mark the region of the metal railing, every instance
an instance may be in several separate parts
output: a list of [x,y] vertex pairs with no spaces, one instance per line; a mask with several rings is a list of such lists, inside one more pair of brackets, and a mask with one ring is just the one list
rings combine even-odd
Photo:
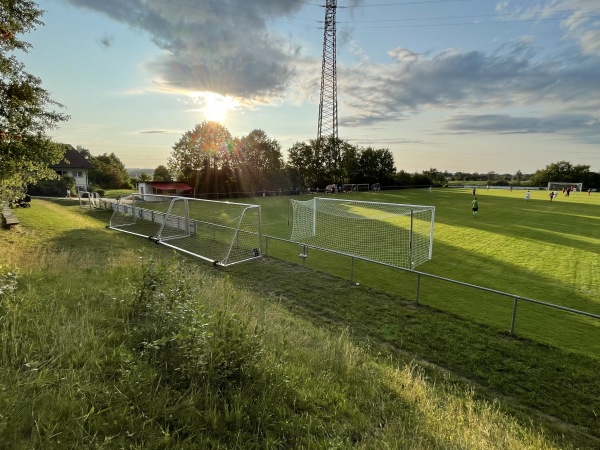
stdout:
[[264,252],[265,256],[269,256],[269,240],[274,240],[302,247],[302,250],[299,256],[303,258],[303,263],[306,259],[309,248],[324,252],[346,257],[350,259],[350,274],[349,279],[352,284],[354,281],[354,270],[355,260],[364,261],[409,273],[415,274],[417,278],[416,283],[416,293],[414,303],[418,306],[421,281],[422,277],[430,278],[444,282],[498,295],[514,299],[513,303],[510,330],[510,335],[515,337],[515,329],[517,317],[517,309],[519,301],[525,302],[578,315],[589,317],[595,319],[600,320],[600,315],[534,299],[477,285],[472,284],[448,278],[411,269],[399,267],[380,262],[343,253],[333,250],[304,244],[300,244],[287,239],[266,235],[262,235],[265,240]]

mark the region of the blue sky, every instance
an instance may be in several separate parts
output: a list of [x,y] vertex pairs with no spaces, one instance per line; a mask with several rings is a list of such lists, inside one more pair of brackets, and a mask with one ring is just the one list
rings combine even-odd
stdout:
[[[397,169],[415,172],[430,169],[487,173],[531,173],[561,159],[600,171],[600,0],[528,0],[510,1],[466,0],[337,0],[337,56],[339,137],[356,145],[391,149]],[[241,137],[258,128],[280,142],[284,153],[293,143],[316,138],[323,38],[324,0],[38,0],[45,25],[24,37],[34,48],[19,57],[72,118],[51,134],[56,140],[89,149],[93,155],[113,152],[130,168],[151,168],[166,164],[175,141],[204,120],[219,120],[234,136]]]

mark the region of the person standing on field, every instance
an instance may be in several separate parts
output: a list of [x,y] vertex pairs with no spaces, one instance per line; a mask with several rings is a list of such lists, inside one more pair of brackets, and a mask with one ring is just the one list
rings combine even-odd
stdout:
[[476,217],[478,212],[478,204],[477,197],[475,197],[472,202],[472,211],[473,217]]
[[529,201],[530,197],[530,191],[528,190],[525,195],[525,200],[528,201]]

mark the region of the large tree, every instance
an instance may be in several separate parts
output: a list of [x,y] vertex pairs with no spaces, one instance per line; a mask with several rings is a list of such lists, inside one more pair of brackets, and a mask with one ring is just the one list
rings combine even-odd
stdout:
[[360,182],[372,184],[375,183],[389,184],[392,180],[396,171],[394,164],[393,154],[387,149],[374,149],[369,147],[360,151]]
[[167,182],[172,181],[172,177],[170,172],[167,167],[163,165],[160,165],[155,168],[152,179],[154,181],[165,181]]
[[323,187],[327,183],[323,171],[323,159],[320,150],[315,141],[307,142],[296,142],[288,151],[288,165],[291,169],[295,169],[301,180],[304,187]]
[[358,160],[356,154],[356,148],[345,141],[331,137],[311,140],[307,143],[295,143],[288,152],[288,166],[297,170],[301,177],[305,186],[310,187],[323,188],[330,183],[343,183],[353,176],[346,172],[358,168]]
[[121,161],[114,153],[95,156],[91,155],[90,151],[78,145],[77,151],[95,167],[89,173],[89,182],[107,189],[119,189],[123,188],[127,189],[132,187],[131,179],[124,164]]
[[233,157],[233,141],[230,132],[222,125],[216,122],[205,121],[196,126],[193,130],[187,131],[173,147],[168,163],[169,169],[177,174],[178,180],[186,182],[196,188],[196,192],[215,192],[224,186],[226,180],[223,179],[223,173],[232,171],[231,161]]
[[262,189],[270,190],[279,185],[279,176],[284,164],[281,149],[279,142],[274,139],[269,138],[263,130],[256,129],[235,143],[235,177],[238,182],[241,189],[245,191],[256,191]]
[[32,0],[0,0],[0,200],[7,200],[22,196],[29,184],[33,184],[40,180],[56,178],[56,173],[48,165],[59,163],[65,152],[65,148],[52,142],[46,134],[48,130],[55,128],[59,122],[68,120],[68,116],[53,110],[62,106],[51,99],[49,93],[42,88],[40,79],[26,72],[23,64],[18,61],[13,53],[16,49],[26,53],[32,46],[18,37],[43,24],[40,19],[42,12]]

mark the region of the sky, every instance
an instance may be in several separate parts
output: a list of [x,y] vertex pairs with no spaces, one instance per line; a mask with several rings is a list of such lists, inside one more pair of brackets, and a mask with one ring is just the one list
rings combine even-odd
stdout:
[[[592,171],[600,172],[600,0],[402,0],[337,0],[336,17],[338,137],[357,146],[390,149],[397,169],[413,173],[434,168],[443,172],[532,173],[558,161],[589,165]],[[326,0],[37,0],[44,24],[22,38],[33,46],[28,53],[16,55],[71,118],[49,133],[56,141],[84,147],[94,155],[113,153],[129,168],[154,168],[167,163],[174,144],[186,133],[205,120],[219,121],[237,138],[259,129],[280,143],[284,156],[295,142],[306,142],[317,137]]]

